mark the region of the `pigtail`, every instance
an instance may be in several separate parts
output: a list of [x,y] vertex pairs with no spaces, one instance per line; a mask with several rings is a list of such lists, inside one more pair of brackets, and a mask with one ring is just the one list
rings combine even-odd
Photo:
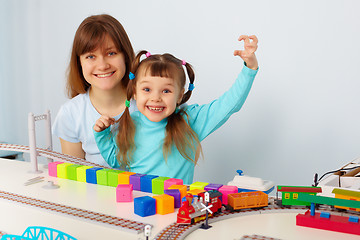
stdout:
[[[163,147],[164,156],[165,160],[171,152],[172,145],[175,145],[181,155],[187,160],[192,162],[196,165],[198,159],[200,154],[202,155],[202,149],[201,144],[197,135],[194,130],[188,125],[189,117],[185,111],[182,109],[177,111],[176,111],[168,117],[168,122],[166,128],[166,134]],[[180,63],[185,66],[188,74],[190,84],[194,84],[195,76],[192,65],[183,61]],[[183,96],[178,106],[185,103],[190,99],[193,88],[189,88],[187,92]],[[195,158],[191,157],[194,152],[195,154]]]

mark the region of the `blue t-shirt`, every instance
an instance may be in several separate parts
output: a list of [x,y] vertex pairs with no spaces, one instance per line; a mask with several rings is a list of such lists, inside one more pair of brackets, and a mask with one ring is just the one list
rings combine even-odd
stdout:
[[[132,161],[130,165],[130,171],[138,173],[147,174],[183,179],[184,184],[191,184],[193,180],[194,170],[195,164],[183,158],[175,146],[165,161],[163,154],[163,143],[165,136],[165,128],[167,123],[167,119],[157,122],[152,122],[137,110],[130,115],[134,121],[136,127],[135,140],[136,149],[133,155]],[[232,114],[240,110],[247,97],[258,70],[253,70],[244,66],[242,71],[231,88],[219,98],[208,104],[202,105],[195,104],[184,107],[185,112],[189,115],[188,123],[197,135],[200,141],[204,139],[210,134],[224,124]],[[116,141],[110,129],[108,128],[101,132],[94,132],[96,142],[101,153],[107,163],[114,168],[119,168],[120,166],[116,158],[117,148]],[[196,153],[192,153],[193,160]]]

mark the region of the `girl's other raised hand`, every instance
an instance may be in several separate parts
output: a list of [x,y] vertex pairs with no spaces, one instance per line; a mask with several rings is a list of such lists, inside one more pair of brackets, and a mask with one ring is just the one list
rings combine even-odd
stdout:
[[115,123],[115,119],[108,116],[102,115],[96,122],[93,128],[95,132],[100,132],[104,130]]
[[254,35],[249,36],[247,35],[241,35],[238,39],[238,41],[244,41],[244,50],[235,50],[234,52],[234,56],[240,56],[245,62],[247,66],[248,67],[255,70],[258,68],[258,64],[255,52],[257,49],[258,45],[258,40],[256,36]]

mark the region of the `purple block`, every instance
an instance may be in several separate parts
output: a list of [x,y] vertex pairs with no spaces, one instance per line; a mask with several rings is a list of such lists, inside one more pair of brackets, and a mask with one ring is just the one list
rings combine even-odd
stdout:
[[166,189],[168,190],[164,190],[164,194],[166,194],[174,197],[174,207],[176,208],[180,208],[181,206],[181,195],[179,189]]
[[141,189],[141,180],[140,182],[141,177],[145,176],[145,174],[133,174],[135,175],[130,175],[129,178],[129,183],[133,185],[133,190],[140,191]]
[[216,184],[210,183],[212,184],[209,184],[206,186],[204,188],[205,191],[213,190],[217,190],[218,192],[219,188],[220,188],[224,185],[222,184]]

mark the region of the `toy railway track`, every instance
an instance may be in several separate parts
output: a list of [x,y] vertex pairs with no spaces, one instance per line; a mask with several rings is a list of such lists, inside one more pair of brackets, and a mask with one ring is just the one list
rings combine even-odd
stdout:
[[[259,214],[267,212],[288,211],[293,211],[304,210],[308,208],[301,206],[293,206],[290,208],[280,207],[274,204],[274,199],[269,199],[270,204],[266,207],[260,209],[249,209],[238,211],[232,212],[228,211],[224,211],[216,216],[211,216],[209,219],[209,224],[212,223],[230,218],[242,216],[244,215]],[[202,225],[204,221],[191,225],[179,225],[176,223],[171,224],[160,232],[154,239],[159,240],[179,240],[183,239],[192,232],[198,229]]]
[[[109,168],[108,167],[98,164],[92,163],[83,159],[60,153],[51,150],[40,148],[36,148],[36,150],[39,156],[44,156],[42,157],[50,158],[56,161],[70,162],[71,163],[89,166],[105,168]],[[12,151],[29,153],[30,152],[30,148],[29,146],[10,144],[6,144],[0,143],[0,150],[7,150]]]
[[119,227],[123,230],[127,230],[132,232],[141,233],[144,229],[147,224],[135,221],[125,219],[109,215],[104,214],[82,209],[46,201],[41,200],[16,194],[0,190],[0,199],[16,202],[27,205],[44,209],[55,212],[61,213],[66,215],[76,217],[85,220],[89,220],[94,222],[101,223],[115,227]]

